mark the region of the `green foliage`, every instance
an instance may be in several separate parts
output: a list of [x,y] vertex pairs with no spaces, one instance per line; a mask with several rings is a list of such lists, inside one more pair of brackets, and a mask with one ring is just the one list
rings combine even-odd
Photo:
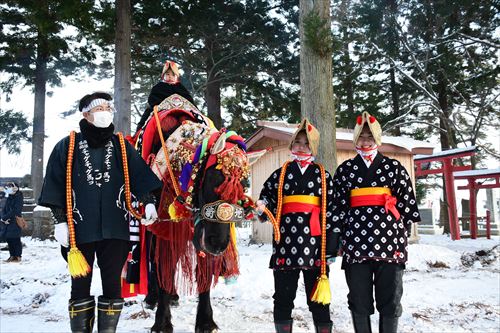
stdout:
[[500,129],[498,78],[500,71],[498,56],[499,40],[496,32],[500,19],[497,8],[485,0],[470,2],[459,0],[444,2],[417,0],[402,2],[394,0],[357,2],[342,0],[333,0],[333,18],[334,48],[333,59],[334,89],[339,101],[337,116],[339,127],[354,127],[355,114],[366,110],[376,115],[391,133],[404,135],[427,141],[440,140],[442,149],[474,144],[481,148],[477,163],[481,166],[481,159],[487,156],[500,157],[493,147],[488,133]]
[[426,184],[422,181],[417,179],[415,183],[415,193],[418,206],[419,205],[423,204],[427,194],[427,188]]
[[[44,69],[44,78],[49,85],[61,86],[61,76],[74,75],[78,68],[92,69],[92,62],[95,58],[95,48],[91,45],[85,45],[83,37],[86,31],[93,29],[92,12],[94,1],[88,0],[81,1],[73,0],[53,0],[44,2],[25,0],[10,1],[4,1],[0,9],[0,19],[2,23],[0,51],[0,71],[7,73],[8,79],[0,83],[1,90],[9,95],[16,84],[22,84],[26,86],[35,86],[36,71]],[[75,31],[76,26],[79,30]]]
[[29,128],[31,124],[28,121],[25,115],[20,112],[16,112],[11,110],[7,110],[5,111],[0,109],[0,148],[7,148],[7,151],[11,154],[15,153],[16,154],[20,154],[20,145],[22,141],[30,141]]
[[208,85],[219,85],[221,93],[221,107],[230,114],[223,120],[225,125],[247,133],[255,124],[256,119],[266,119],[271,115],[275,118],[288,119],[301,113],[298,102],[299,72],[299,62],[297,49],[298,37],[298,10],[287,1],[276,1],[272,3],[262,0],[236,1],[226,0],[224,1],[136,1],[133,7],[132,58],[133,102],[140,111],[144,111],[145,101],[151,88],[159,79],[164,61],[168,59],[174,60],[181,66],[183,83],[192,93],[199,107],[205,111],[209,111],[206,104],[206,92]]
[[317,12],[311,11],[304,19],[304,32],[306,45],[312,49],[317,54],[322,57],[328,57],[332,54],[333,48],[333,41],[331,29],[327,24],[327,20],[320,17]]

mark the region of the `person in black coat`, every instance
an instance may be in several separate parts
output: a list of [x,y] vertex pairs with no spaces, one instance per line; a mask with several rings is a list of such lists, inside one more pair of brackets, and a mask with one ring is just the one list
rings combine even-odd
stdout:
[[16,221],[16,216],[22,217],[23,201],[23,195],[21,191],[19,191],[19,186],[15,183],[11,182],[6,185],[5,191],[7,199],[0,215],[1,217],[3,236],[7,240],[10,256],[5,262],[12,263],[20,262],[22,255],[21,230]]
[[152,89],[148,97],[148,103],[146,109],[142,115],[137,127],[136,132],[139,132],[150,116],[154,106],[158,105],[165,99],[174,94],[177,94],[183,97],[196,106],[192,97],[188,90],[182,84],[179,79],[180,75],[177,64],[173,61],[167,60],[164,65],[160,80]]
[[[73,274],[71,284],[71,296],[69,303],[70,324],[72,332],[92,332],[95,315],[96,303],[94,297],[90,295],[93,265],[95,257],[100,269],[103,295],[98,297],[97,312],[98,332],[115,332],[124,301],[121,295],[121,273],[131,247],[131,241],[138,241],[139,223],[129,210],[127,196],[131,197],[132,205],[142,202],[145,206],[146,220],[155,219],[157,215],[152,192],[161,188],[162,184],[133,147],[114,133],[113,117],[114,111],[109,93],[98,92],[84,96],[80,101],[79,108],[84,118],[80,121],[80,133],[75,133],[74,139],[72,167],[68,175],[71,179],[72,220],[68,218],[66,179],[68,154],[70,143],[70,136],[63,138],[54,148],[49,159],[43,186],[38,204],[50,208],[56,220],[54,236],[61,245],[62,255],[69,263],[76,251],[82,252],[90,270],[87,274]],[[128,170],[128,175],[124,174],[125,164]],[[130,189],[128,194],[127,182]]]

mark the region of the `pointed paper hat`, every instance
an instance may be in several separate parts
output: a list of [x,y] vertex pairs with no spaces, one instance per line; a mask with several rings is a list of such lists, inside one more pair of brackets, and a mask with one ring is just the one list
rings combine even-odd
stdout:
[[292,149],[292,145],[296,138],[299,132],[305,131],[309,144],[310,149],[313,156],[317,156],[318,150],[320,135],[319,131],[311,124],[307,118],[304,118],[293,135],[289,147],[290,151]]
[[178,66],[174,61],[167,60],[164,65],[162,72],[162,79],[168,69],[172,70],[172,71],[178,78],[179,74],[180,76]]
[[372,134],[376,144],[380,147],[382,143],[381,140],[382,130],[380,125],[376,118],[365,111],[362,115],[358,116],[356,120],[356,124],[354,130],[353,139],[354,145],[356,145],[363,128],[365,124],[367,124]]

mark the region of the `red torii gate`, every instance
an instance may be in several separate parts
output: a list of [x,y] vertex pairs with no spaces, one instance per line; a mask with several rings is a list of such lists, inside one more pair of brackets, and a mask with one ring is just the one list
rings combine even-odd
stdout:
[[[448,208],[448,215],[452,240],[460,240],[460,231],[458,219],[456,200],[455,194],[453,173],[459,171],[471,170],[472,169],[471,165],[463,166],[457,166],[453,164],[453,160],[458,158],[467,157],[475,155],[476,149],[475,145],[470,147],[446,150],[432,155],[418,156],[414,157],[415,169],[415,177],[433,174],[443,174],[446,191]],[[441,162],[441,168],[437,169],[422,169],[422,163]]]
[[[471,239],[477,239],[477,218],[476,195],[476,190],[480,189],[493,188],[500,188],[500,169],[481,169],[479,170],[474,170],[458,172],[454,172],[455,179],[466,179],[469,183],[465,186],[459,186],[457,190],[464,190],[468,189],[470,196],[469,204],[470,210],[470,231]],[[481,179],[486,180],[491,179],[495,180],[495,183],[489,184],[477,183],[476,181]]]

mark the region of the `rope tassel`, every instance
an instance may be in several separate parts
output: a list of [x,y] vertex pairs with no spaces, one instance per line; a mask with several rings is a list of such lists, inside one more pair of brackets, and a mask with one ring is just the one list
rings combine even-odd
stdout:
[[66,168],[66,209],[68,226],[70,249],[67,258],[69,272],[73,278],[83,277],[87,276],[91,269],[83,255],[77,247],[76,244],[75,228],[73,220],[73,210],[72,187],[72,169],[74,153],[75,139],[76,134],[73,130],[70,134],[70,140],[68,150],[68,156]]
[[87,262],[85,258],[79,249],[75,247],[72,247],[69,252],[67,257],[68,261],[68,266],[70,274],[73,278],[84,277],[91,271],[90,267]]
[[331,292],[329,280],[326,274],[324,274],[320,276],[316,282],[315,287],[314,286],[313,291],[311,299],[312,301],[321,304],[326,305],[330,304],[331,298]]

